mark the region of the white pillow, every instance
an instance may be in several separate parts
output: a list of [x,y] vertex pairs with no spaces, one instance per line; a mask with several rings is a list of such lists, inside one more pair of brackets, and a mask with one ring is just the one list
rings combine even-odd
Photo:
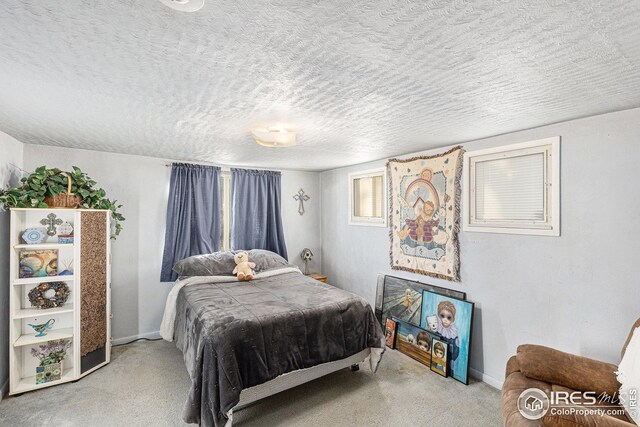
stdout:
[[621,403],[629,415],[637,425],[640,425],[640,327],[636,328],[630,341],[626,349],[625,354],[618,368],[617,375],[617,379],[621,384],[619,391],[620,399]]

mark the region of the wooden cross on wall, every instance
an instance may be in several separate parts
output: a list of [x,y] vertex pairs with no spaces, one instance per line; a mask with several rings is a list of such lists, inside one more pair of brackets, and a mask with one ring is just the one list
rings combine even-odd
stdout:
[[298,201],[299,203],[298,213],[303,216],[305,212],[304,203],[304,202],[309,200],[311,198],[307,195],[306,195],[303,189],[301,189],[293,196],[294,200]]
[[63,222],[63,220],[59,218],[56,218],[56,215],[54,213],[50,213],[47,217],[41,220],[40,223],[48,227],[47,230],[47,235],[51,236],[55,236],[57,231],[56,229],[56,225],[61,225]]

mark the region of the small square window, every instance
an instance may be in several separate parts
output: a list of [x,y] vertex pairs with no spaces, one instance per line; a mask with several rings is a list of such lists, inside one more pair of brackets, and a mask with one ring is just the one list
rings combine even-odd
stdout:
[[354,225],[383,226],[387,226],[387,219],[386,208],[387,204],[386,197],[386,170],[383,168],[374,170],[367,171],[349,174],[349,224]]
[[525,143],[465,153],[464,231],[559,236],[559,136]]

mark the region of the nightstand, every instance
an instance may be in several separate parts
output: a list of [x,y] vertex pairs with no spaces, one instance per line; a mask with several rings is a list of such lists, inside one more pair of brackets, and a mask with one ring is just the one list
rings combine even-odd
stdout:
[[317,273],[310,273],[309,276],[310,277],[321,282],[326,283],[327,283],[327,276]]

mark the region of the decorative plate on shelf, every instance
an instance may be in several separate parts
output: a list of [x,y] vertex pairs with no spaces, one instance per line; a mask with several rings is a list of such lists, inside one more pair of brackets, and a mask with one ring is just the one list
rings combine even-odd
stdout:
[[69,236],[73,234],[73,227],[69,222],[65,222],[56,228],[59,235],[65,236]]
[[36,228],[29,228],[24,231],[22,235],[23,240],[28,244],[37,244],[41,243],[45,240],[46,236],[42,229]]

